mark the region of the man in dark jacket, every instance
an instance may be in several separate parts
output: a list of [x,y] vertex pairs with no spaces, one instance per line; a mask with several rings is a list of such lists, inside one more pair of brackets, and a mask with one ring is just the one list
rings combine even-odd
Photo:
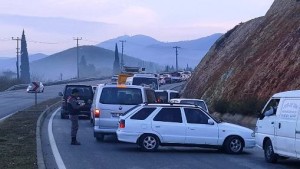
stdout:
[[68,108],[69,114],[70,112],[71,128],[71,145],[80,145],[80,141],[79,143],[76,138],[78,129],[78,116],[80,112],[80,107],[84,105],[80,105],[78,102],[79,91],[76,88],[72,90],[72,94],[67,100]]

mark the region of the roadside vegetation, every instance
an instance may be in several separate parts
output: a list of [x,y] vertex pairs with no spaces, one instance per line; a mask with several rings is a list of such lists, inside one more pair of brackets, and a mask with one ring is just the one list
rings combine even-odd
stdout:
[[222,114],[228,113],[233,114],[239,114],[251,116],[257,116],[257,115],[262,109],[266,102],[267,101],[258,100],[255,98],[247,98],[247,99],[236,101],[229,101],[224,99],[220,99],[214,102],[213,107],[214,111],[215,111]]
[[37,120],[40,114],[49,106],[59,101],[59,98],[55,98],[41,103],[36,106],[33,106],[17,113],[0,123],[0,168],[3,169],[9,168],[10,169],[22,169],[27,168],[36,169],[38,168],[37,164],[36,151],[36,128]]
[[21,81],[15,78],[10,78],[6,76],[0,76],[0,91],[3,91],[9,88],[10,87],[21,83]]

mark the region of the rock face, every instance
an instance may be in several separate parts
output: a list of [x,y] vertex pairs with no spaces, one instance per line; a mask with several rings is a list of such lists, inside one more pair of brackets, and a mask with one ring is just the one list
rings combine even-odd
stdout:
[[283,91],[296,89],[300,89],[300,0],[275,0],[273,4],[265,16],[251,20],[245,23],[241,23],[221,37],[212,47],[196,68],[194,73],[188,82],[183,93],[183,97],[201,98],[207,101],[211,107],[217,100],[237,101],[246,100],[250,98],[254,98],[266,101],[272,94]]

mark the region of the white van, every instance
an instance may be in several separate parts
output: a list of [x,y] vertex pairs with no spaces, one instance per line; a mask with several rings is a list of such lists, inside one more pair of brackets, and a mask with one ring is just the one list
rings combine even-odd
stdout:
[[104,135],[115,134],[119,124],[118,122],[119,116],[139,104],[146,103],[152,103],[156,102],[155,91],[147,87],[132,85],[128,86],[124,85],[99,85],[96,90],[91,107],[91,122],[94,127],[94,136],[97,140],[101,141],[104,139]]
[[256,145],[264,150],[265,159],[267,162],[276,163],[279,157],[289,157],[296,158],[300,159],[300,101],[300,90],[293,91],[289,91],[280,93],[273,95],[264,108],[261,113],[256,125]]

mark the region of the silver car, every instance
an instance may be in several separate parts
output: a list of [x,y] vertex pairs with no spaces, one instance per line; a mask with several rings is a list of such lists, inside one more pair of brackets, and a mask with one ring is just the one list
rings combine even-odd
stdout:
[[127,111],[137,105],[144,103],[155,103],[156,99],[154,90],[147,87],[138,86],[134,85],[103,85],[97,87],[94,97],[91,109],[91,121],[94,126],[94,136],[97,140],[101,141],[104,139],[104,135],[115,134],[118,127],[119,116],[123,115]]

